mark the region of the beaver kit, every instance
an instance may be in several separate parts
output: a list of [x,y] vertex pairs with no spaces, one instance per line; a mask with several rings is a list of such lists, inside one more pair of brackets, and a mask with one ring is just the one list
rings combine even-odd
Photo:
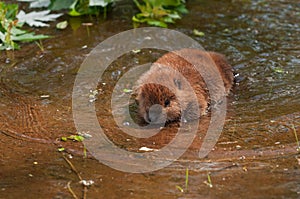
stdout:
[[[141,76],[138,81],[138,85],[135,91],[137,96],[136,101],[138,105],[138,116],[148,123],[160,123],[178,121],[183,118],[186,121],[196,119],[206,114],[210,104],[217,101],[223,96],[228,95],[232,87],[234,78],[232,68],[223,55],[213,52],[208,52],[196,49],[182,49],[182,50],[170,52],[164,55],[155,62],[150,68],[150,69]],[[218,83],[210,76],[219,75],[221,78],[222,89],[220,86],[216,86],[218,95],[215,95],[214,100],[210,95],[210,89],[208,89],[207,82],[208,81],[213,85]],[[207,74],[208,78],[206,80],[201,76],[207,72],[206,71],[215,68],[214,74]],[[199,73],[199,68],[204,72]]]

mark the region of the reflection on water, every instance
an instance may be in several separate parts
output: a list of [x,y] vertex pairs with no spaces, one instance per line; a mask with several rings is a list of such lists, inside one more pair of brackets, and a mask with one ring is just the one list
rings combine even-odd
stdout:
[[[183,157],[165,169],[147,174],[130,174],[116,171],[92,159],[83,159],[80,155],[71,160],[84,177],[95,181],[95,185],[88,190],[88,198],[153,198],[158,195],[164,198],[195,198],[208,197],[212,198],[275,197],[297,198],[300,194],[299,173],[299,156],[296,156],[296,146],[295,131],[299,137],[300,111],[300,58],[299,21],[300,5],[298,1],[206,1],[199,0],[188,2],[189,13],[175,25],[169,27],[178,30],[195,39],[208,50],[220,52],[226,55],[233,66],[237,75],[237,82],[230,99],[228,110],[228,118],[222,135],[214,150],[203,160],[197,159],[197,150],[201,144],[209,117],[205,117],[200,123],[202,127],[190,149]],[[77,182],[77,177],[56,150],[61,145],[73,154],[83,154],[82,143],[62,142],[58,138],[76,133],[72,118],[71,97],[74,79],[82,61],[97,44],[110,36],[132,28],[130,17],[135,10],[131,1],[124,1],[121,6],[115,9],[106,20],[79,18],[70,19],[71,27],[64,31],[49,30],[54,37],[42,42],[46,51],[42,52],[35,44],[24,44],[21,51],[1,53],[0,80],[0,118],[1,154],[0,163],[1,167],[0,198],[31,198],[37,194],[49,198],[72,198],[66,186],[70,180],[74,191],[80,195],[82,188]],[[110,96],[116,80],[133,66],[155,61],[162,52],[147,49],[137,53],[130,53],[114,62],[106,72],[99,85],[100,92],[96,101],[97,115],[108,137],[122,148],[136,152],[140,147],[159,148],[159,143],[163,145],[168,144],[173,137],[177,127],[164,128],[160,134],[150,139],[142,140],[120,133],[112,119],[110,111]],[[185,171],[188,166],[190,170],[188,192],[182,193],[175,186],[185,187]],[[211,172],[213,188],[209,188],[203,181],[207,181],[207,172]],[[193,28],[203,32],[205,36],[197,37],[193,35]],[[84,21],[92,21],[94,25],[89,27],[81,26]]]

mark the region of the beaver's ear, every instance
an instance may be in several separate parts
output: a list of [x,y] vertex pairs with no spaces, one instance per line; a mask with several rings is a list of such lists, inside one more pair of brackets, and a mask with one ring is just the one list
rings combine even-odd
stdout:
[[175,80],[173,80],[176,87],[180,90],[182,89],[182,85],[180,80],[175,78],[173,79]]

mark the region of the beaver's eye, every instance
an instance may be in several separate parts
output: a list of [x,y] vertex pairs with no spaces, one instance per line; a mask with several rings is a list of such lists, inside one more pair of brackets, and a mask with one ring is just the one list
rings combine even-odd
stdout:
[[168,99],[166,99],[164,103],[165,107],[171,106],[170,105],[170,100]]

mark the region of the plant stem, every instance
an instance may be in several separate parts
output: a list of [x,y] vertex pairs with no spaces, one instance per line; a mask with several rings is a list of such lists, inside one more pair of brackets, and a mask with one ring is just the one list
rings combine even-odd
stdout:
[[185,184],[185,188],[187,192],[188,190],[188,184],[189,174],[189,170],[190,169],[186,168],[186,173]]
[[298,151],[300,152],[300,142],[299,142],[297,134],[296,129],[294,125],[295,124],[292,124],[292,128],[294,133],[297,144],[298,145],[297,150]]

